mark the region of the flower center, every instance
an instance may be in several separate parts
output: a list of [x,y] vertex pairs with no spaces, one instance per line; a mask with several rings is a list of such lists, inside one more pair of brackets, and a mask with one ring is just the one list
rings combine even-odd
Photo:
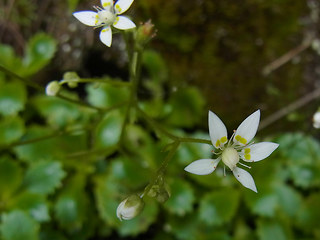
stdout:
[[237,151],[232,147],[227,147],[227,148],[223,150],[222,155],[222,160],[225,165],[227,165],[233,172],[233,170],[236,166],[236,165],[239,161],[239,155]]
[[114,23],[116,19],[116,14],[115,14],[108,10],[100,10],[102,11],[98,11],[98,20],[99,20],[98,24],[95,25],[110,25]]

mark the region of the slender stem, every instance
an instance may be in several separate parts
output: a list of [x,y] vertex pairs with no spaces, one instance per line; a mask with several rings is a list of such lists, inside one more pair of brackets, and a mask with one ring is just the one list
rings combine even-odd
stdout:
[[43,136],[36,138],[23,141],[17,142],[15,142],[1,149],[0,151],[7,149],[9,149],[17,146],[26,145],[34,143],[41,141],[46,140],[57,137],[70,134],[76,132],[80,131],[84,131],[88,129],[89,128],[80,128],[82,129],[77,129],[67,130],[55,132],[55,133],[44,136]]
[[[115,86],[124,87],[128,87],[132,84],[129,82],[119,81],[115,81],[109,78],[96,79],[92,78],[82,78],[74,82],[81,83],[106,83]],[[58,83],[63,84],[67,83],[69,82],[73,82],[71,81],[66,80],[62,80]]]
[[209,140],[204,139],[192,138],[188,138],[182,137],[177,139],[181,142],[188,142],[197,143],[201,143],[205,144],[212,145],[212,142]]
[[164,174],[164,172],[168,164],[174,155],[177,150],[178,146],[179,148],[180,143],[179,141],[175,141],[170,151],[164,160],[161,165],[158,169],[155,176],[150,182],[147,186],[142,194],[142,196],[147,195],[149,191],[150,191],[152,187],[156,182],[159,176]]
[[15,78],[22,82],[23,82],[28,86],[38,90],[44,92],[44,88],[42,87],[38,84],[31,81],[30,80],[20,76],[13,72],[9,70],[5,67],[0,64],[0,71],[4,72],[5,73],[13,78]]
[[138,84],[139,76],[140,74],[141,52],[137,51],[135,51],[132,58],[131,62],[130,71],[130,79],[131,85],[129,101],[126,111],[122,126],[122,129],[119,141],[120,144],[123,141],[125,130],[129,120],[131,108],[136,105],[137,100],[137,96],[136,96]]
[[175,141],[179,139],[180,138],[174,135],[169,132],[153,119],[146,114],[146,113],[137,106],[136,105],[136,109],[141,116],[151,125],[152,125],[153,128],[157,129],[165,135],[171,139]]
[[194,138],[186,137],[182,137],[176,136],[167,131],[163,126],[158,123],[153,119],[150,117],[142,110],[137,106],[136,105],[136,109],[141,116],[151,125],[156,129],[158,130],[171,139],[175,141],[184,142],[202,143],[212,145],[212,143],[210,140]]

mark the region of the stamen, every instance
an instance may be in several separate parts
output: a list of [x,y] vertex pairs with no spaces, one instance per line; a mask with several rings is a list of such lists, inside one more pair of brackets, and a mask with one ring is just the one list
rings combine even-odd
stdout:
[[240,162],[238,162],[239,164],[248,168],[251,169],[251,166],[246,165]]

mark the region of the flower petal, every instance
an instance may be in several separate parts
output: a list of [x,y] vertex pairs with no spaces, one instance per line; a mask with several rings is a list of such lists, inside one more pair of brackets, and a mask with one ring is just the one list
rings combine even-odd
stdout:
[[208,121],[209,130],[210,138],[212,143],[215,148],[219,148],[219,147],[224,145],[227,141],[227,130],[224,124],[217,115],[210,111],[209,110]]
[[191,173],[198,175],[207,175],[213,172],[218,164],[220,160],[220,158],[216,159],[203,159],[197,160],[188,165],[184,170]]
[[262,160],[268,157],[279,145],[279,144],[271,142],[260,142],[262,143],[252,144],[252,145],[245,148],[244,148],[240,154],[242,159],[245,161],[250,162],[254,162]]
[[249,143],[255,135],[257,131],[260,119],[260,110],[257,110],[257,111],[253,113],[249,116],[240,124],[235,133],[235,136],[233,141],[238,144],[243,146]]
[[113,0],[101,0],[101,4],[104,9],[109,10],[110,10],[111,7],[113,7]]
[[113,24],[114,27],[118,29],[123,30],[134,28],[136,27],[135,23],[132,22],[129,18],[122,16],[117,16],[117,17],[114,23]]
[[82,23],[89,26],[95,26],[98,14],[96,12],[92,11],[81,11],[77,12],[74,12],[73,15],[76,18]]
[[106,26],[108,27],[104,27],[101,31],[99,36],[102,43],[103,42],[106,46],[110,47],[112,42],[112,31],[110,26]]
[[114,7],[116,14],[121,14],[125,12],[130,7],[134,0],[118,0]]
[[236,178],[244,187],[248,188],[257,193],[257,189],[256,188],[255,183],[251,175],[246,171],[240,168],[236,167],[235,169],[234,167],[233,173]]

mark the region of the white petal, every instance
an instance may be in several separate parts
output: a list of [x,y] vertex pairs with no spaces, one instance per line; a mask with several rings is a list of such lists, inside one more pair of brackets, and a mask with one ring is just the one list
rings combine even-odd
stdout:
[[121,14],[125,12],[130,7],[134,0],[118,0],[114,7],[116,14]]
[[132,22],[129,18],[122,16],[117,16],[116,20],[113,25],[114,27],[118,29],[123,30],[134,28],[136,27],[135,23]]
[[108,27],[104,27],[101,31],[100,34],[99,38],[100,37],[101,42],[103,42],[106,46],[110,47],[112,42],[112,31],[110,26],[106,26]]
[[104,9],[109,10],[112,6],[113,8],[113,0],[101,0],[101,4]]
[[268,157],[268,156],[280,145],[272,142],[262,142],[260,143],[254,144],[248,147],[243,149],[241,153],[242,157],[243,160],[249,162],[254,162],[262,160]]
[[[211,141],[214,147],[217,148],[221,145],[222,145],[227,142],[227,130],[224,124],[217,115],[210,111],[209,110],[208,120],[209,132]],[[222,142],[221,140],[222,138]]]
[[257,131],[260,119],[260,110],[257,110],[257,111],[253,113],[244,120],[239,126],[236,131],[234,139],[234,142],[239,144],[240,145],[245,145],[249,143],[255,135]]
[[184,170],[191,173],[198,175],[207,175],[211,173],[215,170],[218,163],[219,163],[220,159],[201,159],[193,162],[186,167],[185,168]]
[[234,167],[233,173],[237,180],[245,187],[250,189],[255,192],[257,192],[257,191],[254,180],[253,179],[251,175],[246,171],[240,168],[236,167],[235,169]]
[[74,12],[73,15],[75,17],[82,23],[89,26],[95,26],[98,14],[96,12],[90,11],[81,11],[77,12]]

